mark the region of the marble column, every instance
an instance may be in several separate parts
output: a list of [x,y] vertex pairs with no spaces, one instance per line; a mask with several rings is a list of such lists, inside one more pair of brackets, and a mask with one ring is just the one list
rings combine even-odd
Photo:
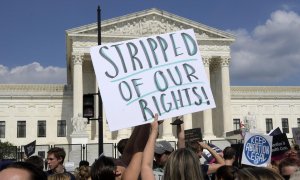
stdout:
[[172,132],[172,125],[169,124],[172,122],[172,118],[168,118],[170,119],[165,119],[163,123],[163,127],[162,138],[166,140],[170,140],[175,138]]
[[73,117],[77,117],[80,113],[81,117],[82,115],[83,95],[83,82],[82,71],[83,55],[77,54],[72,56],[73,58]]
[[83,54],[75,54],[72,56],[73,62],[73,116],[72,121],[73,127],[73,131],[71,135],[72,139],[72,144],[86,144],[88,141],[88,135],[85,129],[86,129],[87,121],[86,119],[82,117],[83,97],[83,84],[82,69],[82,65],[84,58]]
[[256,118],[257,128],[258,132],[263,134],[264,133],[266,132],[265,129],[262,128],[266,125],[264,124],[266,124],[265,121],[261,121],[263,120],[263,105],[259,104],[258,106],[257,104],[257,113]]
[[[210,109],[208,109],[203,111],[203,127],[204,125],[202,132],[203,130],[203,137],[206,141],[207,140],[215,138],[215,135],[213,133],[213,127],[212,114],[212,110]],[[210,72],[209,68],[210,62],[210,58],[208,57],[203,57],[203,61],[207,77],[209,84],[210,82]]]
[[224,134],[229,131],[233,130],[233,124],[231,118],[231,97],[230,84],[229,69],[230,57],[222,57],[221,62],[221,69],[222,87],[222,103],[223,112],[222,110],[223,116]]
[[131,137],[130,136],[129,132],[128,134],[129,131],[127,127],[126,129],[122,129],[118,131],[118,135],[117,139],[121,140],[122,139]]
[[184,126],[185,131],[187,129],[192,129],[193,128],[192,121],[192,114],[187,114],[183,116]]

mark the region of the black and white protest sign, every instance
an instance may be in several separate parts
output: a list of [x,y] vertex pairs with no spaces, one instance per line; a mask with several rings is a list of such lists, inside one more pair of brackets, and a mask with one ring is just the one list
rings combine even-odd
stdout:
[[175,32],[114,43],[109,43],[98,46],[92,47],[90,52],[106,115],[110,130],[112,131],[148,123],[153,120],[155,113],[158,113],[160,120],[200,111],[207,109],[214,108],[215,104],[203,64],[195,35],[192,29]]
[[36,140],[24,146],[25,155],[28,157],[29,157],[33,154],[35,153]]
[[269,132],[270,137],[271,136],[273,136],[272,147],[272,157],[278,156],[283,154],[290,149],[291,149],[288,139],[285,133],[282,133],[282,132],[279,127],[278,127]]

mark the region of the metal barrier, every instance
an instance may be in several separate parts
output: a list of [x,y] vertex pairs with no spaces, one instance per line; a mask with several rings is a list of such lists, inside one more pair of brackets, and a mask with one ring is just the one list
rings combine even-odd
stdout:
[[[46,160],[47,156],[47,151],[52,147],[61,147],[66,151],[66,155],[65,162],[73,162],[76,168],[81,160],[87,160],[92,164],[98,157],[98,143],[92,143],[90,144],[56,144],[52,146],[48,145],[36,145],[36,149],[34,154],[39,156]],[[24,146],[12,146],[5,148],[0,148],[0,159],[7,159],[15,161],[24,161]],[[104,155],[109,157],[118,158],[120,155],[117,149],[117,143],[104,143],[103,147],[104,149]],[[222,149],[232,144],[236,144],[243,143],[243,140],[233,139],[225,139],[221,140],[216,140],[204,141],[215,145]],[[177,141],[170,141],[171,145],[177,150]],[[293,138],[288,138],[291,146],[293,146]]]
[[[91,144],[86,144],[85,149],[85,155],[84,160],[86,160],[90,162],[94,162],[98,157],[98,143],[95,143]],[[109,156],[115,158],[117,158],[116,153],[116,145],[113,143],[104,143],[103,148],[104,154],[105,156]]]

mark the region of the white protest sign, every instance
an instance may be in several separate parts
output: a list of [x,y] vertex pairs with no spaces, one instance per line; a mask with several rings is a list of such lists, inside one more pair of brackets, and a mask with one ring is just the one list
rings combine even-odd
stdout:
[[295,144],[300,144],[300,128],[292,128],[293,138],[295,142]]
[[66,171],[70,172],[74,172],[75,170],[75,163],[73,162],[65,162],[64,166],[66,170]]
[[110,43],[99,46],[92,47],[90,51],[95,72],[105,110],[109,128],[112,131],[135,126],[151,122],[154,118],[154,114],[158,112],[160,120],[208,109],[216,107],[211,91],[210,87],[202,61],[193,29],[181,31],[137,39],[114,43]]
[[244,147],[242,157],[242,164],[250,165],[255,166],[261,167],[262,166],[266,167],[271,161],[272,149],[272,136],[256,134],[248,133],[246,133],[244,141]]
[[153,171],[153,172],[155,179],[156,180],[163,180],[163,177],[164,173],[163,172]]

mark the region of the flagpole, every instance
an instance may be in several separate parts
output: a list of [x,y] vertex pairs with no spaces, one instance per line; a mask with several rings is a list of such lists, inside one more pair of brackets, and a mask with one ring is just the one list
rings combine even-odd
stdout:
[[[98,89],[98,122],[98,155],[100,156],[103,152],[103,118],[102,105],[102,101],[99,88]],[[101,12],[100,5],[98,5],[97,12],[97,17],[98,41],[98,45],[101,45]]]

